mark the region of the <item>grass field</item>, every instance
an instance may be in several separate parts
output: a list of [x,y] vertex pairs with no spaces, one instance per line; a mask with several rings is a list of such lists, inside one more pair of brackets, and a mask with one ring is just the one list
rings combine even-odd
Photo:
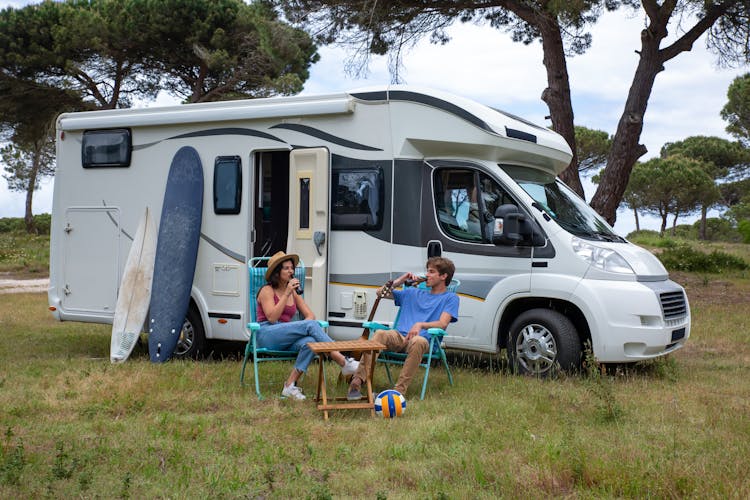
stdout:
[[[411,387],[406,416],[392,421],[371,418],[367,411],[335,411],[326,423],[312,401],[257,400],[251,387],[239,387],[240,346],[226,346],[212,361],[151,364],[141,347],[126,364],[112,366],[109,361],[109,326],[54,322],[47,311],[44,294],[0,294],[0,498],[68,497],[173,498],[406,498],[682,497],[747,498],[750,494],[750,319],[750,280],[742,275],[730,278],[682,275],[675,278],[687,285],[694,319],[692,336],[684,349],[663,360],[581,376],[541,380],[510,375],[501,358],[467,356],[454,358],[456,386],[450,387],[442,369],[434,368],[425,401],[416,398],[418,379]],[[276,394],[291,365],[272,363],[262,367],[265,393]],[[301,384],[308,396],[314,392],[312,375]],[[382,388],[387,380],[381,367],[376,373],[376,385]]]
[[[694,327],[686,348],[666,358],[629,367],[609,367],[604,375],[595,365],[586,375],[540,380],[510,375],[501,356],[454,356],[456,386],[450,387],[442,368],[434,368],[425,401],[417,400],[419,377],[411,386],[406,416],[392,421],[373,419],[366,411],[335,411],[326,423],[312,401],[297,403],[275,398],[291,365],[271,363],[262,366],[263,391],[272,397],[258,401],[252,388],[238,386],[242,345],[222,345],[210,361],[151,364],[140,346],[126,364],[114,366],[108,362],[110,326],[55,322],[48,313],[45,294],[0,294],[0,498],[249,498],[623,498],[750,498],[750,314],[750,272],[740,271],[724,274],[672,273],[672,278],[687,287]],[[46,277],[47,239],[0,233],[0,273],[14,277]],[[749,245],[720,245],[720,249],[749,260]],[[387,380],[381,367],[375,374],[376,388],[384,388]],[[303,379],[303,391],[312,396],[314,376]],[[335,368],[329,367],[329,379],[335,380]],[[342,395],[346,386],[334,388]]]

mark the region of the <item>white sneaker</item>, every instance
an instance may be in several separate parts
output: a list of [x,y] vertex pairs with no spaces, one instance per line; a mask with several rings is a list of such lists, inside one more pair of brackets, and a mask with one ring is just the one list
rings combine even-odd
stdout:
[[282,391],[282,397],[287,398],[291,398],[295,400],[304,400],[307,398],[296,385],[292,384],[284,387]]
[[347,357],[345,359],[345,363],[341,371],[342,375],[346,376],[355,374],[358,369],[359,365],[359,361],[354,360],[353,358]]

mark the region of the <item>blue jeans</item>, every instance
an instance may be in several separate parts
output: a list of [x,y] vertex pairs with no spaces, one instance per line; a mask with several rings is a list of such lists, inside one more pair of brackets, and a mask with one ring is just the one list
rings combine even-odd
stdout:
[[271,323],[267,321],[260,323],[260,329],[257,334],[257,347],[279,350],[299,351],[295,363],[295,369],[305,373],[315,354],[307,346],[307,342],[331,342],[331,339],[316,320],[302,320],[296,321]]

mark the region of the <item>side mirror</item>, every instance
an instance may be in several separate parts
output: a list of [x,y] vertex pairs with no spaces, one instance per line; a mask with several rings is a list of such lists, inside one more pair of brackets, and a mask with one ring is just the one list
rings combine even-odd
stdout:
[[526,225],[521,223],[525,221],[525,216],[518,211],[518,207],[511,204],[506,204],[498,207],[495,212],[494,217],[494,223],[492,235],[492,242],[496,245],[514,245],[523,240],[523,231]]

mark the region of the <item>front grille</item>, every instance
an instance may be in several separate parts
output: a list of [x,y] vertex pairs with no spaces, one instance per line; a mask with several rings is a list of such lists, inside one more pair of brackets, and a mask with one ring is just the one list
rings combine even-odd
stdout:
[[673,292],[665,292],[660,294],[660,300],[664,319],[667,320],[685,317],[687,313],[686,299],[683,291],[675,291]]

